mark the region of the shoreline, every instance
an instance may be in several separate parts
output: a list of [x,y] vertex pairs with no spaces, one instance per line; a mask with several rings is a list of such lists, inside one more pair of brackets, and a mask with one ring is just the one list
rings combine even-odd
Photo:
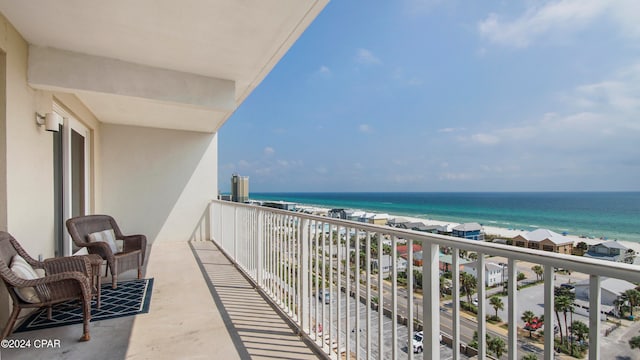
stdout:
[[[623,240],[610,240],[583,238],[579,236],[569,234],[564,236],[573,241],[575,247],[579,242],[583,242],[589,245],[593,245],[608,241],[615,241],[633,250],[640,255],[640,243]],[[521,235],[530,232],[526,230],[508,229],[499,227],[482,225],[485,234],[490,235],[498,236],[505,239],[513,239],[516,235]],[[405,219],[411,222],[421,222],[428,226],[435,225],[442,226],[450,224],[457,225],[461,223],[456,222],[428,219],[387,213],[389,220],[399,218]],[[330,209],[325,207],[310,205],[297,205],[301,209],[308,209],[313,211],[327,213]],[[378,212],[370,212],[374,214]],[[540,227],[541,229],[545,229],[544,227]]]

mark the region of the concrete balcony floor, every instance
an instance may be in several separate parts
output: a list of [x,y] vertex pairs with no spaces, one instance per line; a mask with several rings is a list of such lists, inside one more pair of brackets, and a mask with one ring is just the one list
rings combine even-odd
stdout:
[[[167,242],[153,244],[144,277],[155,278],[149,313],[130,317],[91,322],[91,342],[78,342],[83,325],[76,325],[12,334],[9,339],[41,339],[60,340],[61,347],[51,349],[1,349],[0,355],[2,359],[175,359],[315,359],[319,357],[289,326],[283,319],[211,242]],[[121,275],[122,280],[135,277],[134,271]],[[106,284],[110,279],[103,279]]]

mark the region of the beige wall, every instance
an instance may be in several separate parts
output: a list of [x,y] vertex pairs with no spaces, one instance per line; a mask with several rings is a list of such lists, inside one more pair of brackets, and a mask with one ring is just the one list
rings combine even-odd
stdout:
[[[0,13],[0,50],[6,54],[0,65],[5,69],[6,85],[2,93],[2,104],[0,104],[0,179],[0,230],[8,231],[17,239],[29,254],[35,258],[41,255],[45,258],[54,256],[54,201],[53,172],[53,135],[35,123],[35,112],[44,113],[52,111],[54,99],[91,129],[94,138],[99,132],[99,123],[91,113],[75,96],[35,90],[27,84],[27,70],[28,44],[6,19]],[[4,327],[9,311],[9,298],[3,285],[0,294],[0,327]],[[99,175],[99,159],[94,159],[94,173]],[[94,191],[97,183],[94,176],[90,185]],[[99,146],[99,142],[92,141],[95,154],[95,146]]]
[[6,139],[6,196],[7,228],[23,245],[27,251],[37,257],[38,254],[53,255],[53,171],[52,154],[53,140],[52,135],[35,124],[35,111],[47,111],[46,104],[41,103],[41,97],[27,85],[26,73],[27,67],[27,43],[3,17],[0,29],[0,46],[6,54],[6,117],[5,121]]
[[103,206],[96,210],[114,216],[124,233],[141,233],[146,235],[149,242],[160,241],[187,241],[198,227],[200,219],[204,216],[210,200],[217,196],[217,134],[107,124],[103,124],[101,133],[102,183]]

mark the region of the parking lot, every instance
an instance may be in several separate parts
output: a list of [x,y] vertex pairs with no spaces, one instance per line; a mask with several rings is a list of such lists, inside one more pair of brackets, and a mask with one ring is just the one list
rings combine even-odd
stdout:
[[[350,328],[346,330],[346,309],[347,301],[346,294],[342,293],[340,297],[341,316],[340,347],[341,352],[346,352],[346,344],[347,332],[350,343],[350,352],[355,359],[356,336],[360,336],[360,359],[378,359],[379,347],[379,329],[378,325],[379,315],[378,311],[371,310],[370,320],[371,324],[371,354],[367,357],[366,350],[367,346],[366,319],[366,306],[361,303],[356,304],[355,298],[349,298]],[[322,326],[322,336],[326,344],[330,342],[334,351],[337,349],[337,325],[336,316],[338,304],[337,297],[332,294],[328,305],[317,298],[312,304],[322,306],[318,309],[320,313],[318,319],[322,320],[322,307],[325,312],[323,321],[318,321]],[[389,317],[383,316],[383,358],[392,358],[392,322]],[[398,359],[408,359],[408,352],[411,348],[407,349],[408,339],[408,327],[398,323],[397,331]],[[440,348],[441,359],[453,359],[452,350],[441,343]],[[360,330],[356,329],[356,306],[360,307]],[[329,310],[333,311],[333,324],[329,324]],[[414,354],[414,359],[422,359],[422,354]],[[315,316],[315,308],[311,308],[312,316]],[[328,340],[330,337],[333,341]]]

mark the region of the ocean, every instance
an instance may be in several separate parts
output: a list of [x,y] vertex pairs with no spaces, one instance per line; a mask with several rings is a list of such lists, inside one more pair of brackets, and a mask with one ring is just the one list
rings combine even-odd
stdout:
[[510,192],[452,193],[405,192],[402,193],[368,192],[344,193],[336,192],[334,193],[250,193],[251,200],[279,200],[329,208],[348,208],[395,215],[461,223],[468,222],[476,222],[488,226],[531,231],[541,227],[560,233],[565,232],[572,235],[640,242],[640,192]]

